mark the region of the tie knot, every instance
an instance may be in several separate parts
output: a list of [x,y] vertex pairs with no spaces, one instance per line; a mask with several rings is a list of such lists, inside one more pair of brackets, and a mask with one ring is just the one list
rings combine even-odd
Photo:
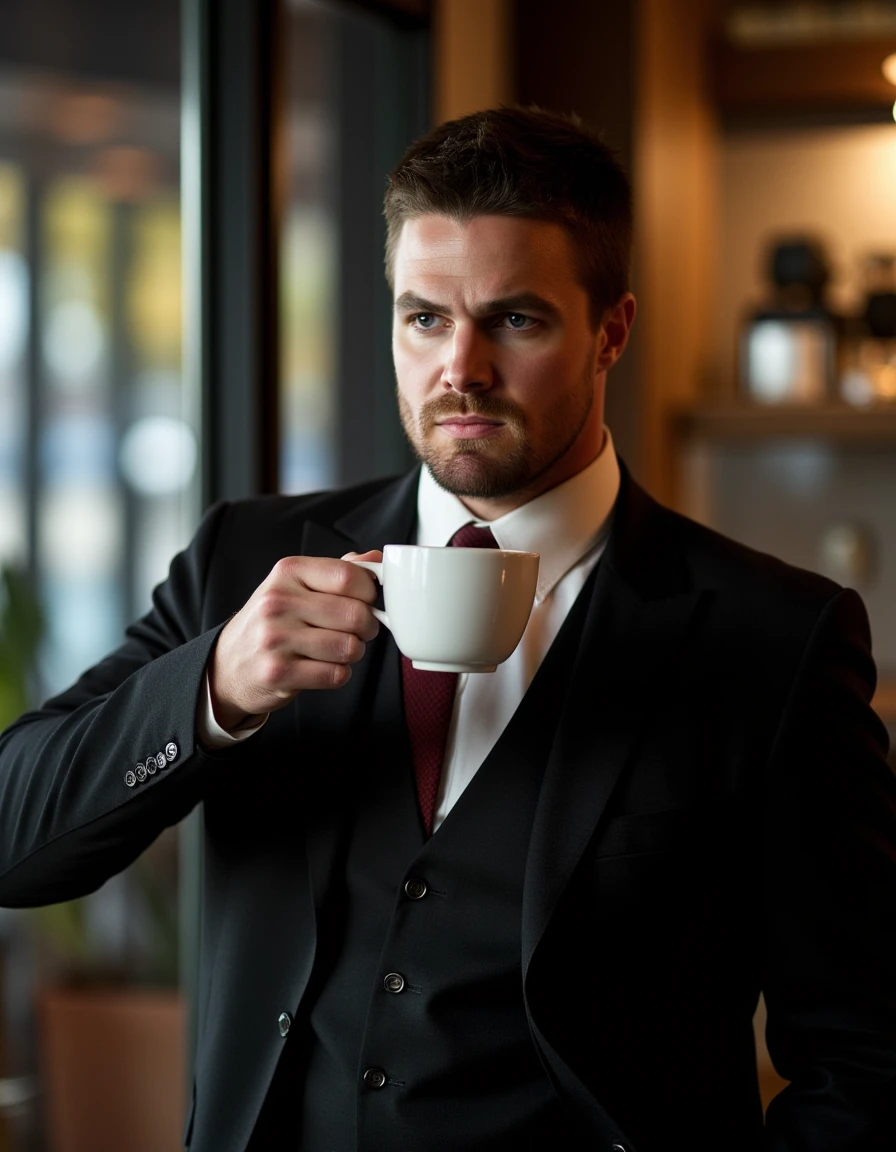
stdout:
[[497,548],[498,546],[490,528],[484,527],[478,527],[469,523],[457,531],[451,539],[450,546],[465,548]]

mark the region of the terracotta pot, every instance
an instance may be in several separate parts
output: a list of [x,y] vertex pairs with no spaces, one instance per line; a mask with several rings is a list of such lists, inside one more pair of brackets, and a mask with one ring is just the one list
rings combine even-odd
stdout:
[[754,1030],[757,1058],[757,1066],[760,1094],[764,1113],[769,1103],[789,1082],[783,1079],[777,1072],[772,1062],[766,1045],[765,1034],[767,1015],[764,999],[761,995],[754,1018]]
[[158,991],[51,988],[41,992],[37,999],[41,1064],[45,1097],[45,1124],[49,1152],[177,1152],[181,1149],[185,1102],[185,1006],[178,994]]

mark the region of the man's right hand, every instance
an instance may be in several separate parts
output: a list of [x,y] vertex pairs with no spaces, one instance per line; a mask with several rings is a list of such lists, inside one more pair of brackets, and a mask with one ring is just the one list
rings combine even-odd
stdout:
[[[363,657],[367,643],[377,635],[380,626],[370,610],[378,594],[372,574],[338,558],[289,557],[281,559],[239,612],[226,625],[219,636],[209,668],[209,683],[215,720],[225,729],[233,730],[251,716],[261,716],[284,707],[304,688],[329,689],[342,687],[351,677],[351,665]],[[357,558],[379,562],[382,553],[368,552]]]

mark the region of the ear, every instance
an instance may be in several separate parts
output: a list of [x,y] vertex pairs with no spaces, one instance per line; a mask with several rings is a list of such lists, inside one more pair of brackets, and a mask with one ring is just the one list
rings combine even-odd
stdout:
[[605,372],[619,359],[626,347],[636,312],[636,300],[632,293],[626,293],[612,306],[605,312],[601,322],[601,331],[602,341],[598,352],[597,367],[598,371]]

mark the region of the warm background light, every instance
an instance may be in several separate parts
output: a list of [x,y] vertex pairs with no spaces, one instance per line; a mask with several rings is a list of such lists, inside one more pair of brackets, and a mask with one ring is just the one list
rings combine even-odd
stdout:
[[889,82],[896,85],[896,53],[892,53],[883,60],[881,67],[882,73]]

